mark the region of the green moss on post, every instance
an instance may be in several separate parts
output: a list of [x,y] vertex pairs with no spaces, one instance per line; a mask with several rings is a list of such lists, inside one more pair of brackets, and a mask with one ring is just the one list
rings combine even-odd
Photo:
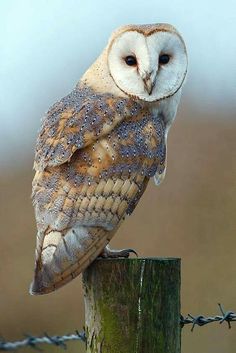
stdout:
[[180,315],[180,259],[160,258],[140,258],[136,259],[98,259],[84,272],[83,279],[85,294],[85,314],[87,342],[87,353],[180,353],[180,327],[179,323]]

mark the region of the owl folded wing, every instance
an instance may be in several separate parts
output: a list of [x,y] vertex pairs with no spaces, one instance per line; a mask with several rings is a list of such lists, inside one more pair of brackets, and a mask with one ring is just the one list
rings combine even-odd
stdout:
[[35,161],[34,168],[37,170],[43,170],[47,167],[60,165],[70,160],[75,151],[83,148],[93,143],[100,137],[109,134],[114,127],[125,118],[127,110],[124,98],[116,98],[110,94],[97,94],[89,88],[82,88],[76,88],[68,95],[53,105],[44,118],[37,142],[36,146]]

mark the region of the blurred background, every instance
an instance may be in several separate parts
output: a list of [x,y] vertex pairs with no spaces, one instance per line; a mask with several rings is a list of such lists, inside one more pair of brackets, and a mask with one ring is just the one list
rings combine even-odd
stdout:
[[[21,0],[0,0],[0,7],[0,225],[0,334],[10,340],[21,338],[26,332],[36,335],[46,332],[50,334],[64,334],[83,327],[84,319],[83,295],[80,277],[54,294],[34,298],[28,294],[28,287],[33,275],[35,238],[36,229],[30,197],[34,146],[42,115],[55,100],[69,93],[85,70],[95,59],[104,47],[112,30],[121,24],[167,22],[176,26],[186,40],[189,56],[189,72],[177,118],[169,134],[167,175],[163,184],[158,188],[150,181],[148,188],[134,213],[122,226],[112,242],[113,247],[134,247],[141,256],[173,256],[182,258],[182,314],[218,314],[217,302],[221,302],[226,309],[236,310],[236,270],[235,266],[236,238],[236,113],[236,40],[236,1],[192,0],[152,1],[125,0],[115,1],[43,0],[39,1]],[[235,352],[236,338],[236,324],[230,330],[217,324],[212,324],[191,332],[189,327],[183,328],[182,353],[196,353],[200,351],[210,353]],[[70,343],[69,352],[84,352],[84,346],[80,343]],[[61,349],[45,347],[46,352],[55,352]]]

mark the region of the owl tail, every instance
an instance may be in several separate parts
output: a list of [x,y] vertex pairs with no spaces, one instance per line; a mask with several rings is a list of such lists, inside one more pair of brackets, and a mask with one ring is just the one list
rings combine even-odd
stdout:
[[108,243],[115,232],[108,231],[100,227],[90,227],[78,226],[69,229],[64,235],[58,231],[52,231],[46,235],[39,233],[37,242],[35,274],[34,279],[30,287],[30,294],[35,295],[46,294],[56,290],[69,282],[87,268],[89,264],[99,256],[104,248]]

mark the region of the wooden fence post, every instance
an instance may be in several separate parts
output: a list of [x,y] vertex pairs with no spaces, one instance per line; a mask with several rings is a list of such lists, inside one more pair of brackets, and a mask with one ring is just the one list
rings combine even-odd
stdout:
[[85,298],[85,320],[87,340],[87,353],[180,353],[180,340],[181,330],[179,322],[180,318],[180,259],[170,258],[132,258],[130,259],[98,259],[84,272],[83,279]]

